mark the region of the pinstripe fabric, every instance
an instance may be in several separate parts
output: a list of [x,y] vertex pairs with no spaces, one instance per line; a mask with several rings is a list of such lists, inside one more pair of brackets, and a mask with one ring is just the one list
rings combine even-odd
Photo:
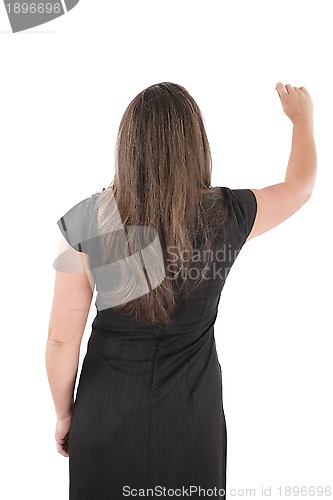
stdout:
[[[222,373],[216,350],[214,328],[221,292],[226,279],[218,277],[206,281],[188,299],[178,303],[168,325],[146,326],[138,320],[112,308],[98,311],[93,322],[77,390],[69,439],[69,500],[117,500],[134,497],[125,495],[123,488],[143,490],[148,498],[160,498],[147,492],[148,488],[184,489],[195,486],[207,489],[226,490],[227,431],[223,406]],[[220,188],[230,208],[229,237],[231,246],[239,251],[252,227],[256,213],[255,197],[250,190],[233,190]],[[203,498],[199,493],[185,494],[177,498]],[[219,500],[226,499],[222,493],[211,497]],[[219,267],[227,266],[227,262],[218,262]]]

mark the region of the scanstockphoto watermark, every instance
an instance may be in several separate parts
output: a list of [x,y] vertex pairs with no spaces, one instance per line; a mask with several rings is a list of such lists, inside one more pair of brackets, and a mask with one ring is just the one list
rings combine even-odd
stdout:
[[[163,253],[158,233],[154,228],[139,226],[122,227],[112,232],[101,235],[96,227],[87,223],[82,226],[75,217],[68,218],[67,223],[63,218],[57,222],[69,244],[68,249],[60,253],[53,264],[53,268],[59,272],[74,273],[82,273],[82,262],[73,250],[85,253],[89,258],[89,270],[94,276],[94,280],[99,291],[98,302],[98,310],[106,309],[120,305],[147,294],[158,286],[166,279],[171,281],[184,279],[189,283],[193,280],[194,284],[199,280],[225,280],[238,253],[229,243],[214,250],[192,250],[192,254],[183,250],[177,251],[176,247],[172,246]],[[105,236],[112,234],[112,239],[104,256],[101,244]],[[189,265],[185,266],[179,258],[180,254]]]
[[118,210],[116,201],[113,197],[114,209],[113,217],[107,232],[101,232],[96,222],[96,214],[88,199],[82,201],[70,209],[57,223],[69,246],[66,250],[61,252],[53,263],[53,268],[59,272],[76,273],[82,272],[82,262],[77,256],[77,251],[86,254],[89,258],[89,269],[94,276],[95,283],[99,290],[98,305],[99,310],[120,305],[147,294],[161,284],[165,279],[172,280],[184,279],[189,281],[206,280],[225,280],[233,263],[239,252],[228,243],[213,249],[200,249],[192,248],[190,252],[171,245],[163,251],[157,230],[149,226],[124,226]]
[[[240,251],[232,247],[231,243],[225,244],[216,249],[196,249],[192,250],[192,254],[189,258],[190,252],[185,250],[179,250],[174,246],[167,247],[166,270],[168,271],[170,279],[178,279],[179,277],[183,279],[196,280],[201,279],[205,280],[226,279],[232,265]],[[181,258],[183,264],[180,271],[178,258]],[[184,264],[192,264],[188,267],[185,267]]]
[[[105,257],[101,249],[102,236],[98,235],[94,237],[76,244],[70,239],[68,231],[63,230],[70,245],[68,249],[58,255],[52,267],[59,272],[72,273],[82,273],[82,261],[73,249],[85,253],[89,258],[89,270],[92,274],[99,292],[98,299],[98,309],[102,310],[121,305],[145,295],[158,286],[166,279],[170,281],[182,281],[186,284],[195,284],[202,280],[206,282],[216,280],[223,282],[229,273],[232,263],[238,253],[228,245],[221,247],[215,251],[195,251],[189,260],[184,254],[184,260],[188,261],[189,267],[183,265],[179,259],[179,254],[173,245],[164,255],[162,250],[157,232],[153,228],[150,232],[145,228],[129,226],[125,235],[123,229],[116,232]],[[127,245],[128,234],[132,245]]]
[[176,262],[179,255],[184,262],[204,262],[215,261],[221,263],[232,263],[236,258],[240,250],[234,249],[230,243],[222,245],[218,248],[214,250],[210,249],[193,249],[191,258],[189,255],[189,250],[181,250],[174,246],[167,247],[167,254],[170,255],[169,262]]
[[160,497],[183,497],[190,497],[194,495],[197,497],[198,495],[204,498],[214,498],[214,497],[219,499],[225,495],[225,490],[222,488],[212,487],[214,488],[203,488],[200,486],[194,485],[187,487],[183,486],[180,488],[168,488],[164,486],[159,485],[152,488],[141,489],[133,488],[127,485],[123,487],[123,496],[132,498],[133,497],[153,497],[151,498]]
[[256,488],[251,487],[245,488],[231,488],[226,491],[222,488],[203,488],[194,485],[189,487],[185,487],[173,489],[162,486],[156,486],[153,488],[140,489],[131,487],[127,485],[123,487],[123,497],[170,497],[190,497],[195,494],[196,499],[198,496],[204,498],[216,498],[225,497],[225,493],[227,493],[226,497],[243,498],[297,498],[328,498],[332,496],[332,486],[326,485],[262,485]]
[[19,32],[24,30],[44,24],[56,18],[65,14],[74,8],[79,2],[79,0],[56,0],[34,1],[8,0],[4,0],[5,7],[12,30],[13,33]]

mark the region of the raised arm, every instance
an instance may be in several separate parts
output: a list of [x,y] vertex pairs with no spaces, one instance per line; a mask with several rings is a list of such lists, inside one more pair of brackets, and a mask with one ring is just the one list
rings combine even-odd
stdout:
[[289,117],[293,125],[292,142],[291,151],[284,182],[268,186],[262,189],[251,189],[255,195],[257,202],[257,213],[255,221],[247,241],[273,228],[288,218],[301,208],[304,203],[308,201],[311,196],[316,177],[317,163],[317,157],[313,129],[313,105],[311,97],[305,87],[293,87],[288,83],[285,87],[280,81],[276,86],[285,114]]

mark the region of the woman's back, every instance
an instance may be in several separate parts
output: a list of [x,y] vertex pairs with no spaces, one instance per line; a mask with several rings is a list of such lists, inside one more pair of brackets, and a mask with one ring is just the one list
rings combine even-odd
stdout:
[[[139,96],[136,111],[140,109],[142,121],[134,124],[131,106],[121,125],[119,187],[124,195],[117,198],[124,220],[120,216],[112,228],[111,207],[118,209],[110,192],[101,197],[103,203],[95,206],[84,200],[59,219],[58,225],[64,237],[62,244],[67,254],[58,257],[54,304],[50,324],[50,340],[56,344],[70,343],[76,349],[62,359],[64,364],[77,354],[94,287],[97,291],[96,304],[97,313],[93,322],[74,404],[70,409],[70,431],[59,440],[59,451],[70,459],[70,500],[100,500],[119,499],[129,492],[136,496],[139,490],[162,488],[177,490],[176,496],[202,498],[198,488],[215,492],[214,498],[225,499],[227,435],[223,406],[221,368],[216,351],[214,329],[221,293],[230,270],[246,241],[272,228],[297,211],[310,197],[315,177],[316,157],[312,131],[311,100],[306,90],[277,84],[284,109],[293,122],[293,144],[285,181],[259,190],[219,188],[217,209],[220,220],[208,254],[204,253],[206,232],[194,240],[192,218],[199,212],[209,216],[196,201],[200,184],[209,185],[209,154],[197,108],[187,94],[179,100],[178,89],[170,100],[170,109],[161,106],[173,85],[160,84],[152,91],[162,92],[145,101],[144,94]],[[179,242],[182,250],[195,241],[191,261],[182,282],[182,267],[176,266],[176,280],[172,280],[172,272],[167,273],[169,242]],[[101,234],[106,237],[108,244],[118,240],[117,252],[109,245],[109,260],[102,258]],[[139,221],[144,232],[136,234],[126,220]],[[169,110],[177,121],[173,134],[165,134],[166,127],[171,127]],[[131,315],[123,305],[135,303],[139,305]],[[184,134],[185,118],[192,127],[193,134]],[[153,219],[159,231],[153,232],[147,223]],[[174,172],[169,163],[171,152],[174,152]],[[117,238],[111,240],[105,230],[116,233]],[[71,364],[62,371],[72,373],[75,367]],[[69,429],[67,416],[60,429]],[[149,321],[149,318],[164,318],[168,321]],[[165,121],[157,122],[163,109]],[[156,180],[160,174],[164,180],[160,186]],[[151,111],[146,113],[146,105],[151,102]],[[182,140],[172,143],[182,133]],[[151,153],[159,151],[158,160]],[[188,163],[188,155],[193,159],[193,165]],[[71,385],[66,378],[66,390]],[[197,287],[198,274],[202,279]],[[198,158],[192,153],[196,149]]]

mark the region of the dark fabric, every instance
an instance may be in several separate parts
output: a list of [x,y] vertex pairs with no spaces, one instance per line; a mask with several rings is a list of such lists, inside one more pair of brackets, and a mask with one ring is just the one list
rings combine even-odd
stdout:
[[[223,259],[215,257],[210,276],[188,299],[178,303],[167,325],[146,326],[140,321],[113,308],[98,310],[93,322],[76,394],[69,441],[70,500],[119,500],[126,497],[124,488],[144,490],[147,498],[160,498],[158,494],[148,496],[147,488],[182,489],[181,496],[177,490],[173,496],[198,499],[204,496],[188,488],[216,489],[211,498],[225,499],[223,492],[226,488],[227,431],[223,406],[222,373],[215,345],[214,328],[221,292],[230,269],[252,228],[256,215],[256,200],[252,191],[244,189],[234,191],[222,186],[221,195],[228,207],[227,238],[223,244],[229,247]],[[74,219],[65,214],[64,219],[67,230],[58,224],[65,237],[76,244],[83,235],[85,220],[75,219],[76,228],[72,226]]]

